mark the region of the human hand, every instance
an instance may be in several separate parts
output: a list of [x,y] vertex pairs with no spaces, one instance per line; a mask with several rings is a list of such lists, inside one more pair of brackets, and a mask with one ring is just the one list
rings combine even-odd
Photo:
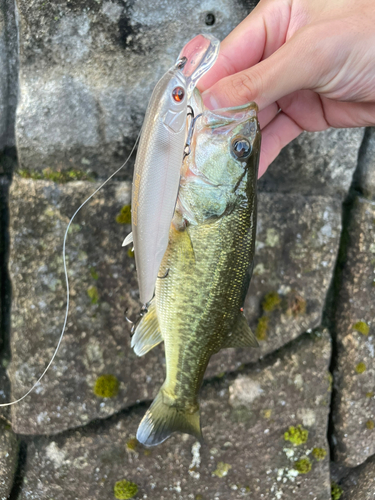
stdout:
[[262,130],[262,149],[259,168],[259,177],[264,173],[283,147],[304,131],[321,131],[330,127],[343,128],[375,125],[375,8],[373,0],[261,0],[248,17],[222,42],[218,60],[211,70],[200,80],[198,87],[203,93],[204,104],[211,109],[240,105],[254,100],[260,108],[259,119]]

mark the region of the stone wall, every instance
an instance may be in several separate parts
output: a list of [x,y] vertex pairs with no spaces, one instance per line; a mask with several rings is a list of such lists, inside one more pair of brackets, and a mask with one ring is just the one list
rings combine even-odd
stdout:
[[[115,483],[125,479],[138,485],[136,498],[224,500],[246,498],[282,499],[311,498],[327,500],[331,498],[356,499],[374,495],[375,417],[374,377],[375,373],[375,130],[352,129],[301,135],[282,152],[259,183],[259,219],[254,274],[244,310],[260,342],[260,350],[227,349],[212,357],[201,396],[203,432],[206,442],[202,445],[189,436],[177,435],[150,452],[134,440],[137,424],[164,378],[164,349],[158,346],[142,359],[133,354],[123,311],[132,316],[139,308],[134,260],[120,244],[131,227],[117,216],[130,201],[132,162],[81,210],[68,237],[67,251],[71,291],[71,308],[66,333],[57,357],[42,383],[21,404],[0,410],[0,498],[57,499],[114,498]],[[255,3],[238,0],[171,1],[73,0],[50,1],[0,0],[0,321],[0,403],[24,395],[48,363],[60,334],[65,312],[65,287],[61,255],[62,239],[69,218],[100,181],[121,165],[136,139],[154,83],[171,64],[186,41],[204,30],[222,39],[247,15]],[[108,374],[116,378],[115,390],[105,398],[95,388]]]

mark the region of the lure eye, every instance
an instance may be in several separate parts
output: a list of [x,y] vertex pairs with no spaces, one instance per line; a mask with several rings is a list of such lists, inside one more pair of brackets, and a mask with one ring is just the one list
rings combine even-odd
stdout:
[[252,147],[250,143],[247,139],[242,138],[242,139],[237,138],[233,140],[232,145],[232,152],[236,158],[241,159],[247,158],[250,154],[252,149]]
[[173,99],[177,102],[181,102],[183,99],[185,95],[185,92],[183,88],[178,86],[173,89],[172,94]]

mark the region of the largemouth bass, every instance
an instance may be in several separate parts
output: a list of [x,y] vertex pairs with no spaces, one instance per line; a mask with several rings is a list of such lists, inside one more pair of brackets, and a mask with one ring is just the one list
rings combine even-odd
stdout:
[[147,447],[161,443],[177,430],[201,437],[198,395],[206,368],[211,356],[222,348],[258,346],[243,313],[243,305],[252,273],[256,228],[256,188],[261,138],[255,103],[235,108],[212,111],[204,109],[199,92],[195,90],[192,101],[195,116],[202,114],[196,121],[190,155],[185,158],[182,169],[178,200],[169,233],[169,242],[160,267],[155,296],[146,315],[141,320],[132,339],[132,345],[137,355],[143,355],[160,342],[164,340],[166,359],[166,379],[154,401],[142,420],[136,438]]

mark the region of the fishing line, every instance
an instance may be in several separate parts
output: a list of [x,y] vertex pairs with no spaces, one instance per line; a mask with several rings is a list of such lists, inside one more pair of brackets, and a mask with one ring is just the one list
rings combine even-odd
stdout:
[[93,197],[101,189],[128,163],[137,145],[141,133],[142,127],[133,146],[133,147],[126,161],[86,199],[74,213],[69,222],[64,235],[63,246],[63,262],[66,287],[66,308],[63,326],[56,348],[47,366],[39,378],[27,393],[20,398],[14,401],[0,404],[0,407],[10,406],[20,402],[30,394],[40,382],[52,364],[56,356],[62,341],[65,332],[69,311],[70,297],[69,282],[66,261],[66,241],[69,229],[74,219],[78,213]]

